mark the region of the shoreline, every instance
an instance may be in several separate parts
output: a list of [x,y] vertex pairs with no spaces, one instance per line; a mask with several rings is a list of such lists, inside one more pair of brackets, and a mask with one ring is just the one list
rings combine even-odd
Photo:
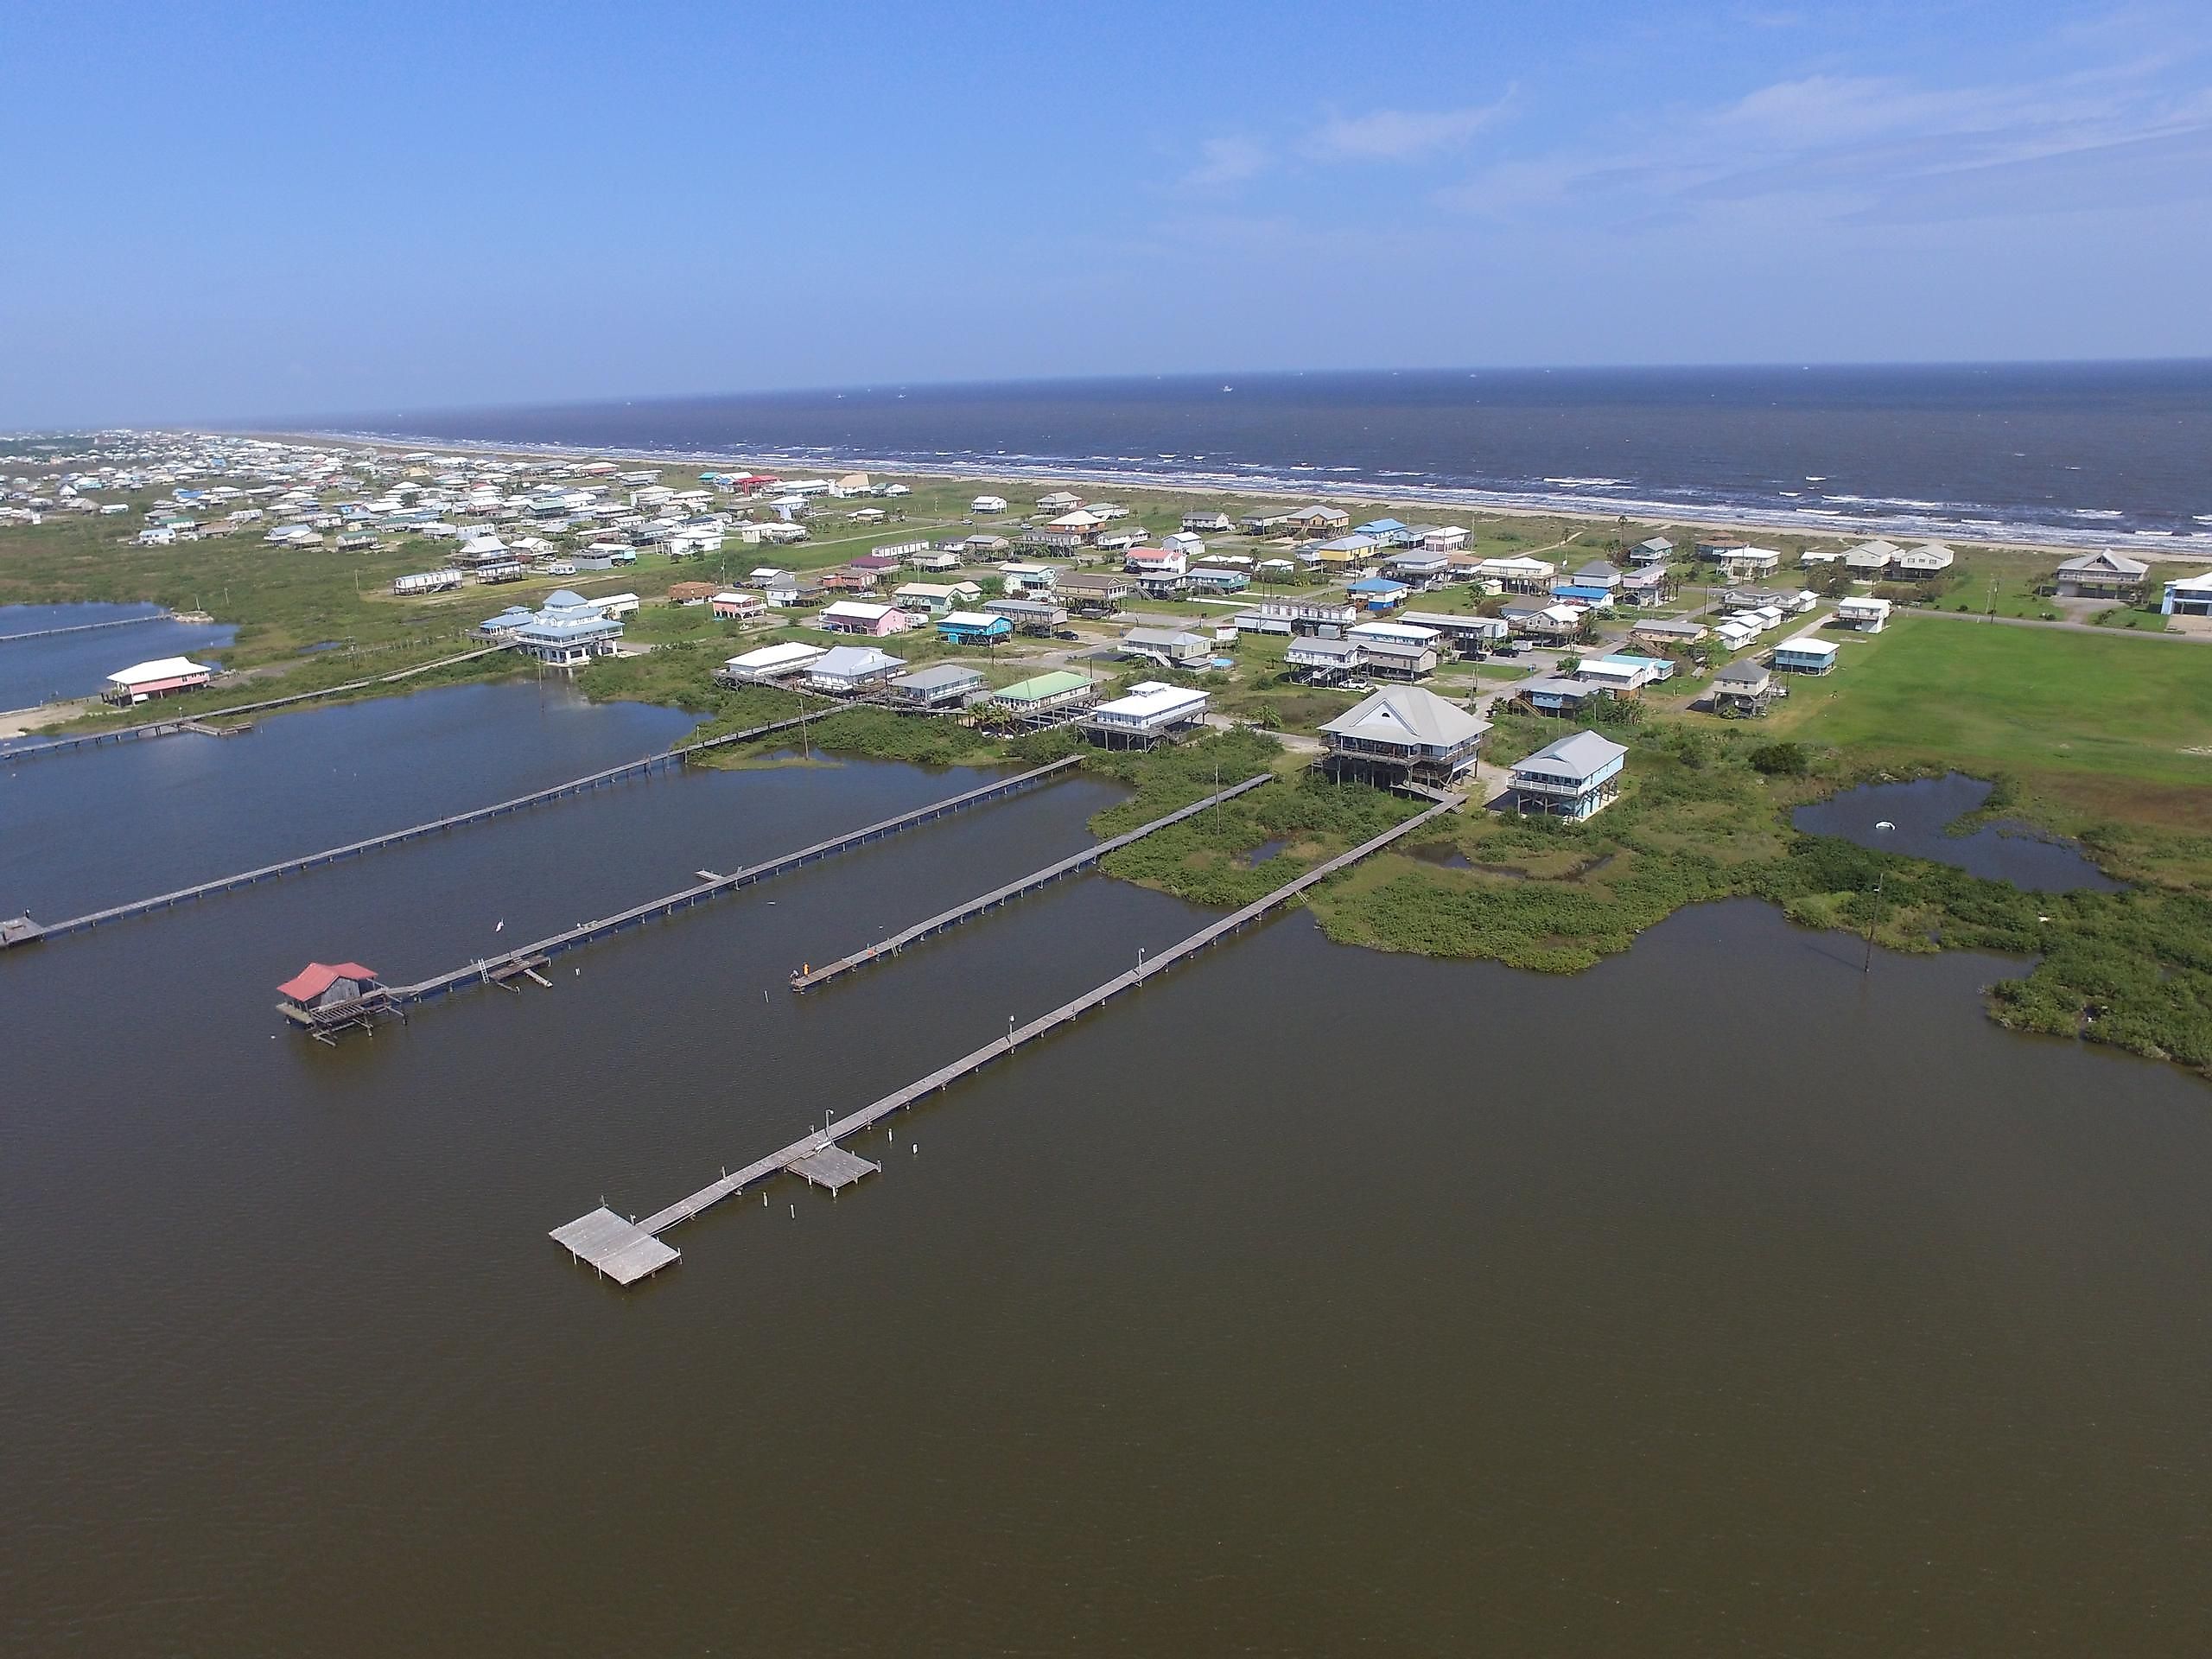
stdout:
[[1020,462],[938,460],[924,464],[895,457],[834,456],[777,449],[744,453],[403,436],[354,431],[316,429],[286,432],[242,429],[234,435],[278,442],[341,443],[401,451],[424,448],[518,460],[601,458],[660,465],[870,472],[902,479],[1022,486],[1068,482],[1162,494],[1212,494],[1267,501],[1356,500],[1446,508],[1485,517],[1606,523],[1625,517],[1634,524],[1840,541],[1894,537],[2029,553],[2118,550],[2149,563],[2212,564],[2212,530],[2191,534],[2114,532],[2054,526],[1976,523],[1903,514],[1856,516],[1808,508],[1791,517],[1757,507],[1698,509],[1650,499],[1554,498],[1471,486],[1406,485],[1394,480],[1341,476],[1357,468],[1316,469],[1313,480],[1287,480],[1278,472],[1251,476],[1203,470],[1166,474],[1042,457],[1021,457]]

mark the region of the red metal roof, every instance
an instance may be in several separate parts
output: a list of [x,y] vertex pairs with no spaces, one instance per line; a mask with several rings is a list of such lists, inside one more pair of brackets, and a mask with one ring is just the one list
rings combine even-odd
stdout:
[[333,964],[311,963],[298,976],[277,987],[281,995],[297,1001],[306,1001],[320,996],[337,980],[344,978],[364,982],[372,982],[378,977],[374,969],[353,963]]

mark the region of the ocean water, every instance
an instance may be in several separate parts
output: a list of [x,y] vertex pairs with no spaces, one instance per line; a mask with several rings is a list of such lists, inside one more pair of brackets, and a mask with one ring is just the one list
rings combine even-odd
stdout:
[[337,423],[349,430],[455,442],[693,454],[810,466],[871,464],[940,472],[1288,490],[1458,505],[1613,511],[1645,518],[1793,524],[1814,531],[2203,548],[2212,558],[2212,361],[2112,364],[1263,374],[901,386],[529,408],[397,411]]

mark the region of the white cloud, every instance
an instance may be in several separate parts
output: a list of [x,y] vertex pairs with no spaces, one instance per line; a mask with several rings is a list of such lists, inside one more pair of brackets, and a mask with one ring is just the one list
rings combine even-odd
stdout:
[[1332,117],[1310,137],[1304,147],[1306,154],[1325,161],[1402,161],[1416,159],[1458,146],[1502,116],[1512,99],[1510,89],[1505,97],[1490,105],[1438,111],[1383,110],[1357,117]]
[[1617,230],[1693,221],[1713,232],[1757,228],[1744,214],[1755,203],[1768,227],[1872,220],[1936,224],[2173,203],[2212,197],[2212,93],[2168,60],[2139,59],[2077,63],[2065,73],[2024,79],[1942,86],[1894,76],[1822,73],[1778,80],[1713,108],[1631,112],[1600,143],[1567,145],[1496,162],[1436,196],[1440,206],[1498,219],[1567,216]]
[[1243,182],[1268,169],[1272,159],[1265,146],[1244,137],[1230,136],[1208,139],[1201,145],[1201,158],[1198,165],[1184,175],[1181,183],[1187,188],[1200,189],[1219,189]]

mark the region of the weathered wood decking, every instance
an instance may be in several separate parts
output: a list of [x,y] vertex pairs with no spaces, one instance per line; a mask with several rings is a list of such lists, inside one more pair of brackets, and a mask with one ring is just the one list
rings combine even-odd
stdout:
[[717,875],[674,893],[421,982],[387,988],[391,1005],[400,1007],[512,976],[523,967],[542,966],[550,957],[877,840],[1017,791],[1058,775],[1079,763],[1079,757],[1067,756],[1028,771],[838,836],[726,875]]
[[[690,744],[563,782],[519,797],[169,892],[41,926],[37,938],[53,939],[325,865],[521,810],[666,768],[679,768],[703,751],[753,740],[801,725],[800,715]],[[182,721],[180,729],[195,728],[197,721]],[[12,942],[0,933],[0,949]]]
[[[633,1249],[640,1237],[655,1237],[760,1180],[817,1158],[842,1141],[1134,988],[1294,899],[1320,882],[1412,833],[1435,817],[1464,804],[1464,795],[1445,797],[1410,819],[1306,872],[1262,899],[1207,925],[1167,950],[1023,1026],[839,1120],[721,1178],[634,1224],[610,1247],[616,1251]],[[580,1257],[626,1284],[642,1274],[625,1276],[577,1246],[578,1230],[607,1212],[601,1209],[555,1230],[550,1235]]]
[[908,946],[1092,866],[1116,851],[1270,781],[1274,773],[1262,773],[1122,835],[1077,853],[929,918],[819,969],[793,973],[791,982],[794,990],[809,990],[897,952]]

